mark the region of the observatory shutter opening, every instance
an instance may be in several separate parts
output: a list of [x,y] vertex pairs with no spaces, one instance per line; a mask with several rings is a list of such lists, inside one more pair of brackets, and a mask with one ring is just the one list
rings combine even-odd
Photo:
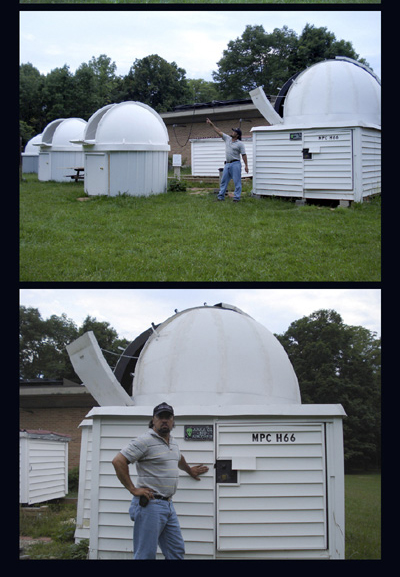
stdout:
[[[217,461],[216,517],[217,521],[217,551],[241,551],[302,550],[323,550],[328,548],[327,522],[325,428],[323,423],[264,423],[243,424],[231,423],[217,424],[216,447]],[[226,473],[218,476],[218,462],[222,463]]]

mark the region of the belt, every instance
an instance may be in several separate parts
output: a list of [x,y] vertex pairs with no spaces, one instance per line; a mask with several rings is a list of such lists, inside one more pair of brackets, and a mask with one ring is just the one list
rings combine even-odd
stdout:
[[225,161],[225,164],[229,164],[235,162],[240,162],[240,160],[235,160],[233,161]]
[[161,495],[157,494],[153,494],[153,498],[156,499],[168,501],[172,498],[170,497],[165,497]]

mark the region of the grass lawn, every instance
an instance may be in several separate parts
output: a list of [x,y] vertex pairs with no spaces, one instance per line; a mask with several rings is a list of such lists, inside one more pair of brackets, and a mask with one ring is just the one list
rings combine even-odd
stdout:
[[101,281],[164,282],[201,281],[205,282],[304,281],[380,281],[380,198],[348,208],[310,205],[298,206],[293,202],[271,198],[252,198],[250,190],[244,192],[241,203],[233,203],[230,199],[222,203],[215,202],[216,196],[206,190],[197,194],[175,191],[149,197],[85,197],[82,183],[39,182],[36,175],[24,175],[20,185],[20,280],[25,282],[42,281]]
[[381,559],[381,474],[365,474],[363,475],[345,475],[345,559]]

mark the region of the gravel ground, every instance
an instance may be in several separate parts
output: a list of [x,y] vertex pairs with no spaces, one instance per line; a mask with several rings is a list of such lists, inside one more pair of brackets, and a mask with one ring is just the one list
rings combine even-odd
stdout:
[[29,559],[29,547],[37,543],[44,542],[50,542],[51,538],[47,537],[43,537],[34,539],[34,538],[27,536],[19,536],[19,559]]

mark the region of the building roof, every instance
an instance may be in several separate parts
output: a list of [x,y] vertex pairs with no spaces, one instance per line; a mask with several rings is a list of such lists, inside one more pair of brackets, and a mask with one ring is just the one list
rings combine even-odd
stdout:
[[81,385],[66,379],[59,380],[49,379],[28,379],[26,380],[20,380],[19,386],[20,404],[21,408],[69,407],[89,407],[97,403],[84,385]]

